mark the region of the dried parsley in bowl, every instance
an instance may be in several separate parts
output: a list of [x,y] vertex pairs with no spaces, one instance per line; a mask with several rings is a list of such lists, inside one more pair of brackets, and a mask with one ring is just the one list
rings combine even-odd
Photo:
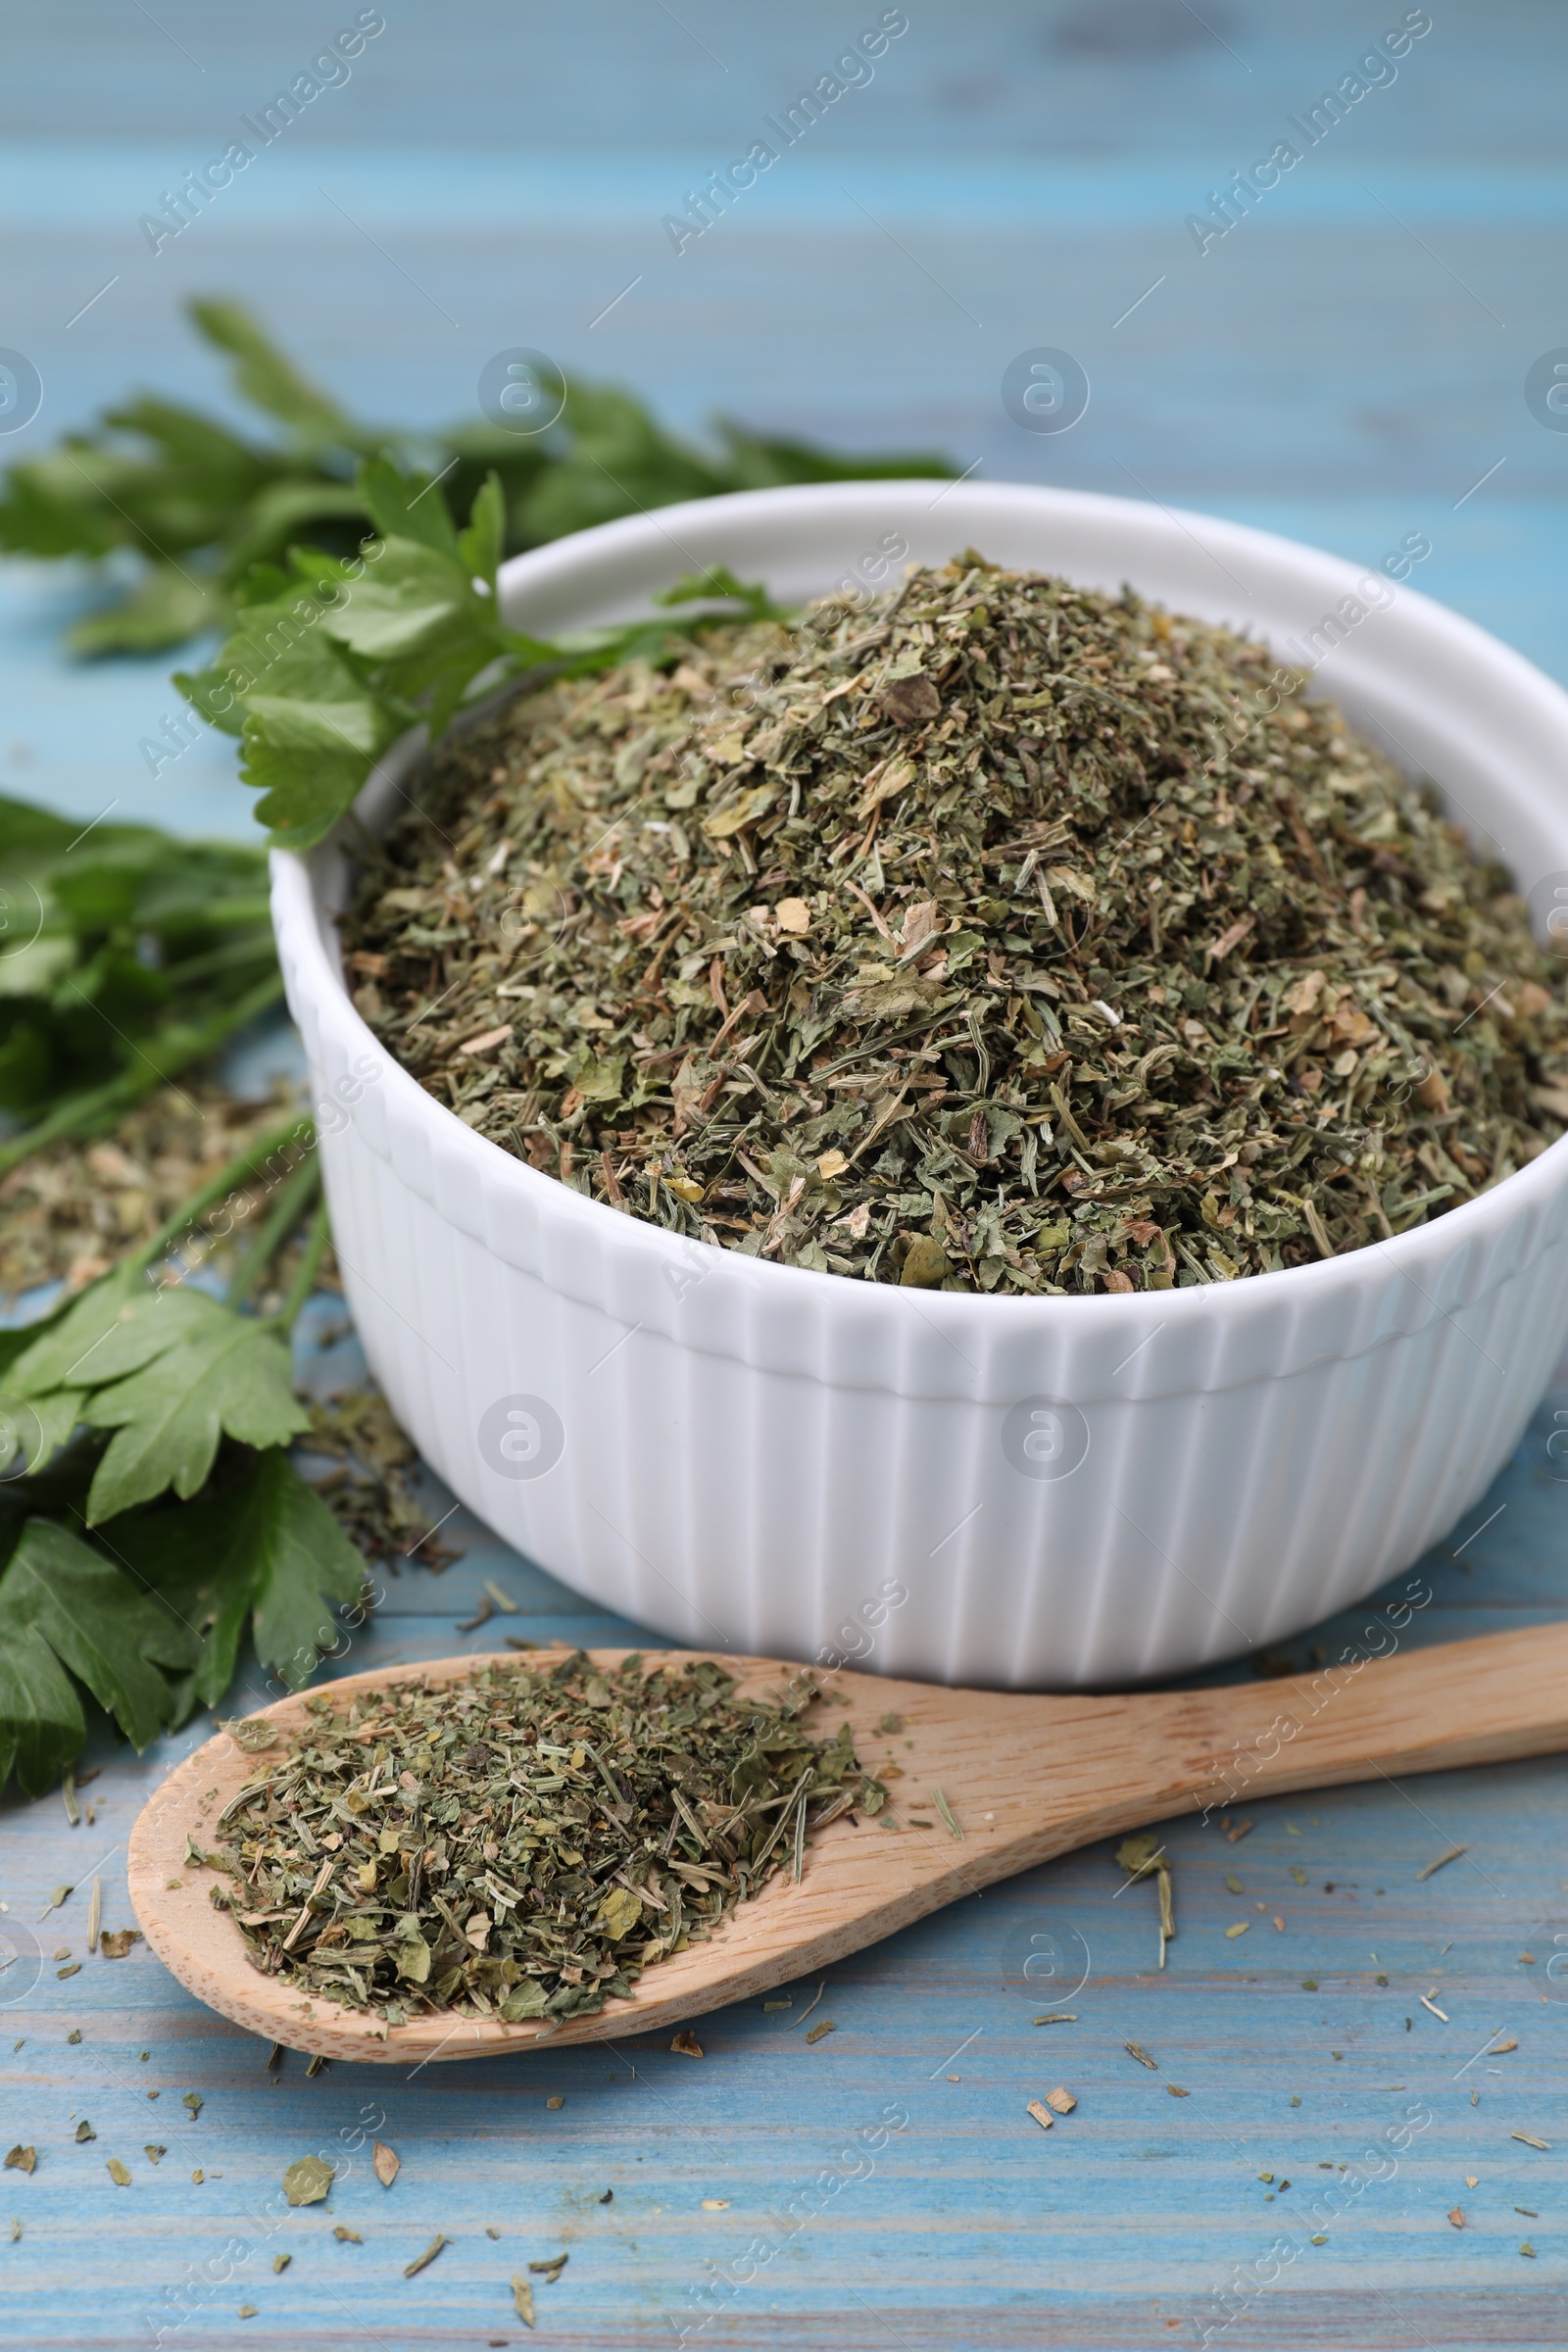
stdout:
[[343,930],[360,1012],[425,1088],[483,1135],[612,1208],[778,1262],[890,1282],[1004,1292],[1161,1290],[1290,1267],[1370,1244],[1446,1211],[1522,1166],[1568,1124],[1568,1019],[1561,964],[1538,948],[1506,874],[1478,858],[1438,808],[1256,643],[1144,603],[992,567],[971,552],[867,605],[831,596],[793,622],[718,627],[660,667],[643,662],[531,693],[435,755],[419,814],[395,830]]
[[821,1691],[808,1671],[783,1695],[737,1697],[735,1679],[711,1661],[648,1672],[635,1652],[607,1674],[580,1650],[549,1666],[493,1665],[455,1683],[415,1681],[354,1697],[344,1713],[324,1692],[306,1701],[311,1723],[223,1811],[218,1844],[234,1886],[222,1898],[244,1931],[254,1965],[320,1996],[399,2024],[432,2011],[544,2022],[601,2010],[608,1994],[626,1995],[645,1967],[701,1938],[781,1868],[800,1876],[809,1836],[851,1808],[878,1813],[886,1791],[858,1766],[848,1722],[831,1740],[812,1737],[802,1720]]

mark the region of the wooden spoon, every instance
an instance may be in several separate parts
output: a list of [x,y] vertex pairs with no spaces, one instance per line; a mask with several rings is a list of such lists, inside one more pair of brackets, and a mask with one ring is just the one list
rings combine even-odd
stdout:
[[[1498,1635],[1296,1678],[1199,1690],[1093,1696],[1025,1696],[936,1687],[845,1672],[831,1679],[842,1699],[822,1712],[834,1728],[848,1714],[862,1764],[898,1763],[889,1812],[902,1825],[911,1813],[934,1825],[926,1830],[842,1816],[816,1836],[800,1884],[781,1873],[708,1939],[647,1969],[631,1996],[555,2028],[437,2014],[393,2029],[256,1971],[234,1919],[208,1901],[221,1875],[188,1861],[187,1841],[210,1848],[220,1814],[262,1764],[223,1734],[190,1754],[145,1806],[129,1838],[129,1892],[151,1949],[202,2000],[255,2034],[303,2052],[402,2064],[615,2037],[660,2029],[823,1968],[963,1895],[1092,1841],[1178,1813],[1225,1808],[1285,1791],[1534,1756],[1568,1747],[1568,1624]],[[515,1656],[464,1656],[350,1677],[327,1687],[334,1702],[410,1681],[453,1682],[485,1665],[516,1668]],[[778,1660],[726,1658],[743,1690],[778,1687],[797,1669]],[[305,1727],[306,1700],[294,1695],[263,1711],[287,1735]],[[644,1652],[649,1664],[687,1665],[707,1652]],[[626,1652],[591,1653],[609,1671]],[[878,1728],[890,1712],[904,1719],[897,1735]],[[962,1836],[946,1828],[939,1789]]]

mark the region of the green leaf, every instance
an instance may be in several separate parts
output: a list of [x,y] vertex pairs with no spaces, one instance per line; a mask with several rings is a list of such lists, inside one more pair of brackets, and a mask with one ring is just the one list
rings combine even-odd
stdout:
[[152,1290],[137,1269],[123,1267],[86,1293],[12,1364],[6,1386],[11,1397],[34,1403],[63,1389],[91,1392],[79,1412],[82,1422],[116,1432],[94,1478],[87,1517],[94,1524],[172,1487],[184,1497],[193,1494],[209,1476],[221,1434],[259,1447],[273,1447],[310,1427],[309,1417],[291,1395],[288,1348],[275,1331],[255,1317],[237,1316],[200,1291],[176,1285]]
[[103,548],[128,546],[161,563],[218,541],[257,489],[278,470],[279,459],[250,448],[211,420],[168,403],[143,397],[104,416],[95,438],[77,435],[19,471],[18,488],[30,493],[34,514],[41,499],[58,520],[69,520],[83,539],[98,538]]
[[260,1662],[274,1668],[293,1689],[304,1685],[338,1631],[326,1618],[321,1595],[347,1602],[359,1597],[366,1574],[364,1558],[321,1500],[280,1452],[264,1458],[256,1520],[265,1572],[257,1584],[252,1634]]
[[257,1580],[255,1545],[244,1499],[231,1488],[173,1506],[110,1520],[100,1531],[102,1540],[173,1609],[191,1631],[196,1662],[176,1695],[174,1720],[181,1723],[197,1703],[217,1706],[232,1680]]
[[622,1094],[626,1054],[614,1054],[600,1060],[591,1048],[584,1048],[570,1078],[571,1087],[585,1102],[612,1103],[619,1101]]
[[397,730],[370,697],[311,705],[263,697],[247,715],[243,738],[242,780],[261,794],[256,812],[275,845],[304,851],[320,841],[353,803],[382,749]]
[[[68,1442],[81,1421],[82,1392],[62,1389],[29,1402],[0,1393],[0,1453],[6,1441],[14,1441],[15,1449],[9,1461],[0,1462],[0,1476],[17,1476],[23,1467],[30,1475],[45,1467]],[[18,1453],[24,1454],[24,1462],[18,1462]]]
[[388,536],[378,561],[347,593],[341,606],[323,615],[321,626],[331,636],[372,664],[403,661],[467,634],[486,659],[500,649],[491,620],[469,585],[469,578],[455,551],[441,552],[411,538]]
[[[405,537],[384,540],[379,558],[321,623],[368,673],[383,696],[421,712],[433,734],[439,734],[464,700],[471,683],[499,659],[525,660],[518,647],[533,642],[514,639],[498,621],[493,594],[479,595],[460,560]],[[490,525],[482,514],[471,527],[474,543],[482,545]]]
[[[289,588],[243,608],[237,627],[210,671],[175,682],[218,724],[242,731],[244,779],[264,795],[257,811],[279,844],[303,849],[321,839],[354,799],[377,758],[398,733],[420,715],[439,734],[481,674],[499,661],[534,665],[552,650],[503,628],[492,588],[503,524],[501,492],[493,479],[482,486],[461,544],[443,505],[383,460],[362,466],[359,489],[380,526],[398,525],[368,561],[352,566],[309,549],[291,552]],[[268,572],[257,584],[277,589],[281,575]]]
[[326,625],[327,609],[318,596],[298,593],[291,581],[278,596],[267,602],[245,604],[234,629],[218,654],[211,674],[220,675],[235,698],[245,702],[261,694],[282,699],[334,699],[357,686],[345,669]]
[[217,724],[243,735],[243,779],[263,795],[256,813],[283,845],[305,849],[320,839],[355,797],[373,763],[412,715],[391,705],[358,674],[328,629],[330,614],[316,596],[299,595],[246,608],[212,668],[195,677],[176,675],[175,685]]
[[635,1893],[615,1885],[601,1899],[594,1923],[595,1931],[604,1935],[612,1942],[619,1942],[629,1936],[640,1920],[643,1907],[641,1898]]
[[462,563],[470,579],[483,579],[494,593],[496,575],[504,551],[506,514],[504,498],[498,473],[491,471],[473,501],[468,525],[459,536],[459,550]]
[[242,983],[235,994],[212,988],[203,1019],[176,1017],[146,1034],[145,1045],[130,1047],[123,1066],[102,1081],[76,1085],[69,1072],[58,1084],[46,1108],[24,1130],[0,1143],[0,1176],[47,1144],[68,1136],[83,1137],[105,1133],[155,1084],[166,1083],[187,1065],[212,1055],[235,1030],[271,1007],[282,995],[282,981],[274,965],[257,978],[253,967],[237,976]]
[[117,1432],[93,1478],[87,1519],[93,1525],[172,1487],[182,1498],[194,1494],[210,1474],[222,1434],[258,1447],[275,1446],[310,1427],[309,1416],[291,1395],[289,1349],[279,1334],[256,1318],[235,1314],[199,1291],[174,1286],[134,1298],[84,1368],[100,1386],[81,1410],[85,1423]]
[[413,540],[457,562],[458,538],[447,505],[434,489],[434,476],[403,474],[385,458],[374,458],[360,466],[356,486],[379,533],[389,541],[401,538]]
[[540,1980],[528,1978],[512,1986],[504,1996],[501,2013],[506,2022],[517,2022],[545,2015],[547,1998],[545,1986]]
[[25,802],[0,796],[0,858],[11,870],[19,858],[30,863],[64,855],[80,832],[79,824]]
[[61,449],[11,467],[0,500],[0,550],[55,561],[74,555],[99,560],[131,535],[125,518],[106,508],[92,481],[78,469],[69,442]]
[[85,1740],[85,1722],[76,1690],[42,1635],[30,1626],[14,1622],[5,1604],[5,1585],[0,1582],[0,1789],[6,1786],[14,1769],[25,1794],[40,1795],[79,1754]]
[[6,1385],[9,1396],[34,1401],[57,1390],[92,1387],[95,1378],[89,1367],[94,1353],[148,1286],[141,1271],[122,1266],[84,1291],[64,1309],[50,1317],[40,1331],[4,1335],[5,1341],[19,1340],[23,1343],[10,1364]]
[[0,961],[0,998],[54,997],[58,982],[73,969],[76,960],[76,944],[68,932],[48,927]]
[[236,699],[221,667],[215,665],[199,672],[174,671],[171,682],[212,726],[236,737],[242,736],[245,716],[244,703]]
[[[177,1074],[181,1056],[212,1050],[241,1017],[241,1002],[275,964],[267,906],[265,857],[247,845],[178,842],[152,826],[104,823],[70,828],[16,802],[0,801],[0,872],[14,901],[6,954],[0,954],[0,1106],[38,1118],[38,1132],[8,1136],[0,1145],[0,1173],[48,1139],[82,1128],[49,1124],[63,1114],[90,1119],[127,1106],[137,1094]],[[129,1093],[111,1101],[103,1089],[129,1085]]]
[[124,653],[141,654],[172,649],[211,625],[220,616],[221,606],[211,585],[172,564],[150,565],[135,585],[116,603],[74,625],[67,633],[67,648],[79,656],[96,657]]
[[369,518],[360,490],[352,483],[310,479],[283,479],[261,489],[249,503],[241,527],[233,532],[223,567],[224,580],[232,585],[265,561],[281,557],[303,528],[353,518],[362,522]]
[[239,394],[311,440],[341,438],[349,422],[340,407],[315,385],[277,349],[248,311],[236,303],[198,297],[187,306],[191,318],[205,339],[234,358],[233,381]]
[[37,1024],[24,1014],[11,1019],[0,1053],[0,1111],[24,1114],[48,1096],[54,1065],[49,1042]]
[[[187,487],[198,479],[209,485],[220,478],[248,485],[267,470],[264,457],[223,424],[183,406],[153,395],[140,394],[106,412],[104,422],[121,433],[150,444],[175,466]],[[145,466],[145,456],[125,462]]]
[[320,2156],[307,2156],[297,2160],[288,2167],[283,2177],[284,2193],[291,2208],[322,2201],[329,2193],[335,2175],[335,2168]]
[[[253,443],[220,421],[155,396],[138,394],[42,455],[12,466],[0,491],[0,547],[50,559],[80,555],[96,562],[126,548],[156,570],[189,550],[194,573],[230,595],[258,561],[277,558],[294,535],[305,531],[339,556],[351,550],[368,515],[387,537],[415,539],[440,555],[458,554],[455,517],[483,494],[487,502],[470,522],[462,556],[468,577],[490,578],[493,555],[523,549],[600,521],[682,500],[787,482],[951,474],[952,466],[929,455],[838,455],[802,442],[759,437],[721,422],[715,446],[702,448],[666,431],[640,401],[614,387],[572,384],[558,424],[527,441],[475,418],[434,435],[359,422],[297,368],[240,305],[207,298],[190,306],[197,330],[232,359],[238,393],[287,431]],[[88,652],[171,642],[183,609],[172,582],[162,581],[87,622],[76,642]],[[403,474],[379,454],[390,447],[419,448],[426,469]],[[373,461],[361,485],[343,478],[351,452]],[[456,708],[455,674],[442,670],[443,708]],[[198,628],[213,616],[190,604]]]
[[85,1733],[79,1701],[64,1668],[87,1687],[140,1749],[172,1720],[173,1695],[160,1665],[189,1667],[193,1646],[170,1609],[149,1596],[117,1565],[54,1521],[29,1519],[0,1580],[0,1787],[15,1769],[25,1792],[37,1795],[80,1750]]
[[103,1528],[103,1539],[169,1602],[189,1627],[197,1646],[196,1665],[181,1697],[181,1718],[193,1701],[215,1706],[230,1685],[247,1614],[254,1609],[256,1653],[295,1688],[301,1687],[337,1635],[324,1600],[353,1601],[361,1592],[366,1562],[323,1503],[279,1448],[261,1453],[239,1477],[187,1503],[137,1513]]
[[400,1977],[416,1984],[422,1984],[429,1981],[432,1957],[430,1946],[416,1930],[415,1934],[400,1938],[395,1947],[397,1972]]
[[774,605],[763,582],[742,583],[728,566],[719,565],[698,574],[685,576],[652,600],[658,605],[671,607],[707,599],[720,599],[742,605],[749,618],[758,620],[790,618],[790,610]]

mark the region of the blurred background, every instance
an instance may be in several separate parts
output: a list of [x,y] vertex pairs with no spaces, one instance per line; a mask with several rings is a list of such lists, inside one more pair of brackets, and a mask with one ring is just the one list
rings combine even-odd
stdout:
[[[0,165],[6,344],[29,360],[43,383],[37,416],[0,441],[0,465],[35,456],[137,387],[236,416],[223,362],[192,334],[181,306],[195,293],[246,302],[304,368],[359,414],[407,426],[474,417],[480,370],[501,349],[542,349],[573,379],[626,385],[669,425],[701,439],[715,416],[850,451],[928,450],[988,478],[1050,481],[1213,511],[1374,563],[1413,531],[1434,550],[1411,584],[1455,606],[1568,681],[1568,577],[1557,558],[1568,440],[1525,376],[1568,335],[1560,115],[1568,18],[1530,0],[1460,0],[1428,12],[1333,0],[980,0],[963,8],[798,0],[786,12],[707,0],[579,0],[571,10],[280,0],[264,12],[216,11],[187,0],[64,0],[8,16]],[[80,664],[60,652],[60,628],[90,602],[72,568],[11,559],[0,569],[0,787],[89,816],[115,792],[122,814],[245,836],[251,821],[227,742],[206,738],[155,782],[136,745],[173,710],[167,656]],[[156,251],[140,222],[356,23],[368,30],[360,53],[209,206]],[[1088,409],[1068,431],[1027,430],[1003,404],[1008,363],[1041,346],[1070,354],[1089,380]],[[669,229],[710,175],[765,138],[784,152],[699,235]],[[860,34],[894,26],[881,55],[786,148],[778,125]],[[1285,140],[1303,157],[1224,231],[1215,199]],[[1349,77],[1360,90],[1310,146],[1310,109]],[[1410,36],[1398,63],[1357,74],[1370,43]]]

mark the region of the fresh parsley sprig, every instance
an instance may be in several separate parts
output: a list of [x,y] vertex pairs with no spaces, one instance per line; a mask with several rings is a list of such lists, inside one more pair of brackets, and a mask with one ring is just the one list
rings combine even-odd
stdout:
[[175,675],[175,684],[211,723],[242,739],[242,779],[262,794],[256,812],[275,845],[304,850],[317,844],[347,809],[379,757],[397,737],[420,721],[438,737],[466,700],[516,677],[584,674],[631,658],[671,660],[680,640],[719,617],[783,617],[760,586],[741,583],[724,567],[681,580],[659,600],[670,615],[543,640],[507,627],[499,612],[497,573],[502,557],[504,510],[500,479],[492,474],[479,488],[466,528],[455,525],[429,475],[403,472],[382,458],[360,466],[358,491],[378,531],[350,559],[293,549],[285,566],[258,567],[249,577],[237,626],[207,670]]
[[263,433],[251,434],[158,395],[136,394],[44,454],[12,466],[0,491],[0,549],[42,559],[75,559],[100,567],[106,593],[102,607],[68,632],[67,644],[82,656],[174,650],[207,631],[229,628],[254,565],[284,563],[287,548],[306,541],[330,555],[351,556],[372,517],[355,475],[360,461],[385,453],[427,468],[453,517],[466,514],[490,474],[501,484],[503,552],[511,555],[593,524],[687,499],[788,483],[869,477],[948,476],[953,468],[932,455],[843,456],[792,440],[759,436],[721,420],[710,452],[667,432],[639,401],[614,388],[570,382],[561,417],[546,433],[521,437],[484,419],[432,431],[358,419],[296,367],[238,303],[202,297],[188,306],[197,332],[229,360],[234,393],[267,419]]
[[21,1124],[0,1147],[0,1175],[46,1143],[107,1131],[145,1093],[217,1051],[229,1035],[282,995],[269,920],[265,856],[252,846],[179,841],[152,826],[105,823],[87,827],[20,802],[0,799],[0,1107]]
[[[143,1248],[38,1324],[0,1335],[0,1436],[11,1458],[0,1464],[0,1788],[14,1770],[24,1791],[37,1793],[79,1753],[87,1732],[77,1686],[85,1686],[138,1747],[227,1690],[248,1623],[258,1658],[291,1687],[302,1686],[337,1636],[332,1607],[360,1598],[366,1563],[325,1505],[295,1468],[286,1449],[311,1424],[291,1391],[288,1335],[313,1282],[326,1228],[319,1208],[282,1309],[268,1318],[244,1310],[261,1278],[308,1214],[318,1181],[311,1122],[294,1119],[251,1145]],[[282,1154],[293,1161],[277,1181],[275,1204],[221,1300],[177,1279],[168,1255],[208,1206]]]

